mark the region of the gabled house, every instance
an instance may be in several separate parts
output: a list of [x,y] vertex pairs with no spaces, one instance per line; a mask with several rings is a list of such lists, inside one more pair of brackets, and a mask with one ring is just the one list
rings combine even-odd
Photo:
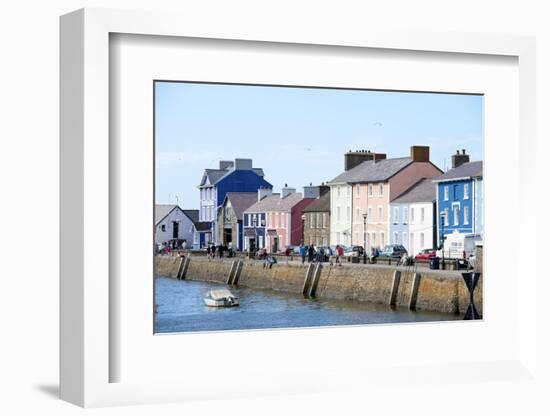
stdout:
[[174,240],[178,241],[179,240],[186,241],[189,246],[192,244],[193,238],[193,232],[192,228],[193,224],[192,215],[188,213],[192,210],[182,210],[178,205],[158,204],[155,207],[155,242],[157,245],[164,245],[169,244]]
[[253,163],[251,159],[235,159],[235,161],[220,161],[218,169],[205,169],[198,187],[200,191],[200,205],[199,220],[202,222],[211,222],[212,225],[211,230],[214,244],[219,244],[218,238],[219,234],[217,216],[217,211],[228,192],[256,192],[261,187],[272,188],[272,185],[264,179],[264,171],[260,168],[253,168]]
[[252,205],[257,202],[257,192],[228,192],[225,197],[223,202],[218,209],[218,236],[217,240],[226,246],[231,247],[235,250],[242,251],[244,246],[243,233],[243,212]]
[[430,149],[426,146],[411,146],[409,157],[392,158],[388,159],[385,154],[362,150],[353,152],[348,152],[345,156],[345,171],[329,182],[331,189],[331,244],[348,246],[353,245],[366,245],[368,249],[375,247],[383,247],[390,242],[389,233],[389,216],[390,202],[423,178],[433,179],[442,175],[442,171],[430,161]]

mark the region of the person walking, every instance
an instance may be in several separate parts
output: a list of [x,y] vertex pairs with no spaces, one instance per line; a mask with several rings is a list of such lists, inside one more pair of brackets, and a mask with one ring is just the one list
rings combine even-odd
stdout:
[[306,254],[306,250],[303,244],[300,247],[300,253],[302,260],[302,264],[306,263],[305,262]]
[[209,244],[206,249],[207,257],[210,261],[211,257],[211,248]]
[[341,266],[340,257],[343,256],[343,248],[339,245],[337,245],[336,248],[336,265],[337,263],[340,267]]
[[308,261],[310,264],[313,260],[313,257],[315,253],[315,251],[313,245],[309,245],[308,250]]
[[213,244],[211,247],[212,258],[215,258],[216,254],[216,246]]

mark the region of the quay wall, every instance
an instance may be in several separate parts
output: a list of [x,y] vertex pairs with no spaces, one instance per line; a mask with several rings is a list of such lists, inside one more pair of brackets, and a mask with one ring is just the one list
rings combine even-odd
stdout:
[[[345,264],[341,267],[323,263],[319,276],[315,297],[320,298],[361,301],[385,304],[389,304],[394,276],[396,269],[401,273],[395,299],[395,307],[409,307],[413,295],[415,309],[448,313],[464,313],[469,303],[469,294],[460,272],[452,271],[421,269],[417,270],[417,291],[414,290],[414,272],[403,267],[380,265]],[[252,288],[277,290],[298,294],[302,293],[308,265],[290,261],[276,263],[271,269],[263,267],[263,261],[241,260],[243,263],[237,284]],[[212,259],[191,256],[184,279],[189,280],[209,281],[225,284],[229,279],[234,259]],[[155,275],[160,276],[176,277],[181,259],[176,257],[159,256],[155,257]],[[481,278],[474,293],[474,301],[478,312],[482,315],[482,280]]]

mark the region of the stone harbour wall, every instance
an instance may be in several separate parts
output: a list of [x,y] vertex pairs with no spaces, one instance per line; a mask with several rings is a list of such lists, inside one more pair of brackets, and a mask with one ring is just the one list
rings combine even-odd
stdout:
[[[390,304],[395,272],[400,271],[399,283],[396,288],[394,305],[398,307],[411,307],[412,309],[463,314],[468,306],[469,294],[460,272],[438,270],[418,269],[415,274],[413,270],[402,267],[379,265],[345,264],[340,267],[324,263],[318,275],[315,297],[320,298],[362,301],[384,304]],[[262,262],[250,260],[218,259],[209,259],[202,257],[191,257],[184,278],[188,280],[208,281],[226,284],[231,276],[235,261],[242,261],[242,267],[238,273],[238,285],[254,288],[282,291],[298,294],[302,293],[308,268],[307,263],[281,261],[270,268],[264,268]],[[176,257],[156,256],[155,261],[155,276],[176,277],[182,260]],[[482,315],[482,282],[481,278],[474,293],[475,306]]]

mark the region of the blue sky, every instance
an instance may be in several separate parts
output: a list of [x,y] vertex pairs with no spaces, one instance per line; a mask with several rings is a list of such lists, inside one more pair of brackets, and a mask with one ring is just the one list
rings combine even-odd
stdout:
[[449,168],[451,155],[458,149],[466,149],[472,160],[482,160],[482,112],[483,100],[482,96],[347,90],[156,82],[155,87],[156,203],[178,203],[183,208],[191,209],[199,207],[199,192],[197,188],[205,168],[217,168],[219,159],[252,158],[255,166],[263,168],[267,179],[278,191],[285,183],[298,189],[310,183],[317,184],[331,179],[343,171],[344,161],[343,154],[351,149],[366,149],[387,154],[388,158],[408,156],[410,145],[429,145],[432,162],[442,169]]

